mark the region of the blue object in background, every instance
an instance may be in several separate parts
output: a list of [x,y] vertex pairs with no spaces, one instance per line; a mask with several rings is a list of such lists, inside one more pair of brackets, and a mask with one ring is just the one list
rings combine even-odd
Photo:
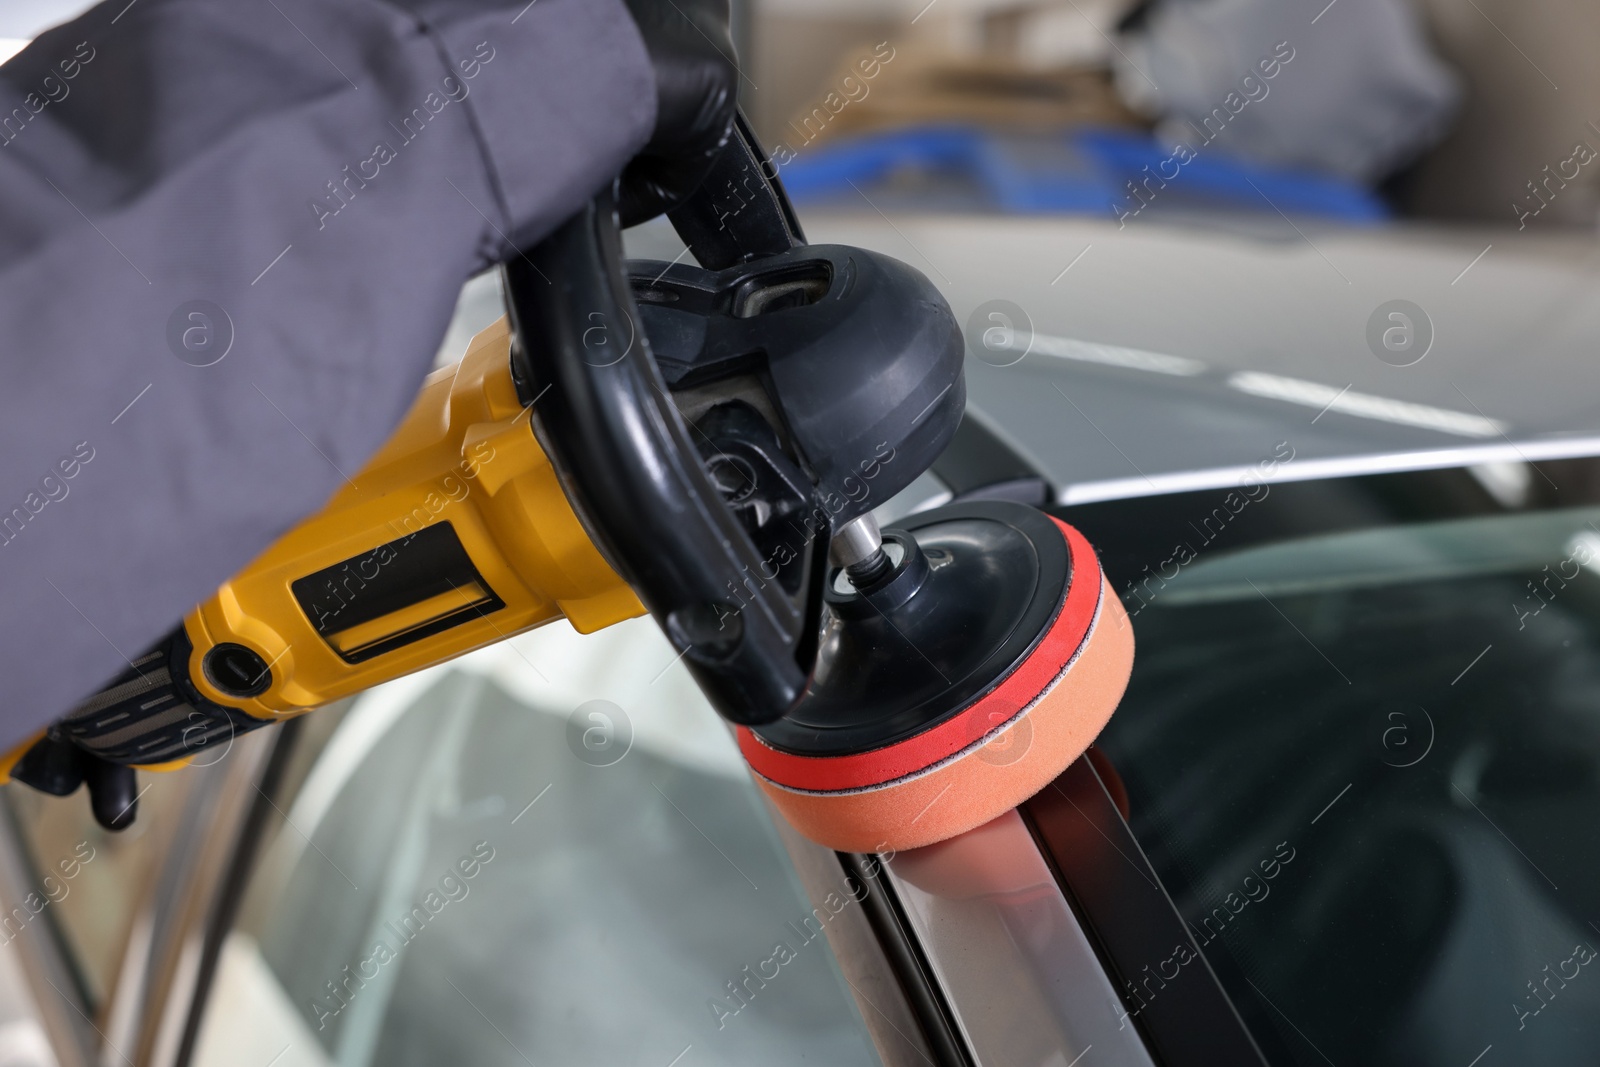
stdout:
[[1090,127],[1055,136],[1005,134],[967,125],[933,125],[890,130],[804,150],[779,170],[787,191],[798,203],[817,202],[863,192],[904,171],[954,178],[977,190],[979,206],[1014,213],[1101,213],[1114,218],[1123,210],[1134,214],[1142,207],[1127,183],[1136,182],[1153,203],[1311,215],[1357,224],[1378,222],[1390,217],[1386,205],[1366,187],[1331,175],[1258,165],[1201,145],[1186,164],[1147,134],[1122,129]]
[[785,191],[797,201],[816,200],[850,191],[850,187],[877,183],[896,170],[913,169],[928,171],[969,169],[979,151],[982,134],[978,129],[964,126],[924,126],[899,129],[839,140],[818,148],[801,150],[795,159],[779,167]]
[[[1366,187],[1350,180],[1316,171],[1297,170],[1256,164],[1229,154],[1202,146],[1168,183],[1171,188],[1181,187],[1186,194],[1236,206],[1321,216],[1354,223],[1370,223],[1385,220],[1391,214],[1385,204]],[[1104,170],[1122,176],[1122,182],[1142,179],[1148,171],[1159,175],[1159,165],[1174,156],[1170,149],[1162,149],[1152,137],[1126,130],[1085,129],[1071,135],[1076,147],[1097,160]]]

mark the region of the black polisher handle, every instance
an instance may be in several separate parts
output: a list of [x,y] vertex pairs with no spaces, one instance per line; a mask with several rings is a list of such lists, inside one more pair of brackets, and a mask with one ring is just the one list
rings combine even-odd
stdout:
[[[718,712],[733,722],[756,724],[776,720],[799,701],[813,665],[802,661],[808,601],[821,595],[812,589],[797,603],[773,583],[744,579],[762,573],[763,558],[712,482],[651,355],[624,268],[613,194],[608,189],[535,247],[504,264],[508,308],[530,397],[538,397],[533,416],[536,431],[591,539],[660,623]],[[756,140],[740,117],[733,137],[700,191],[669,216],[702,265],[715,268],[774,254],[803,243],[793,212]]]
[[717,271],[765,256],[775,255],[806,243],[795,212],[777,178],[777,170],[765,154],[741,112],[737,117],[731,139],[694,195],[667,215],[679,235],[705,269]]

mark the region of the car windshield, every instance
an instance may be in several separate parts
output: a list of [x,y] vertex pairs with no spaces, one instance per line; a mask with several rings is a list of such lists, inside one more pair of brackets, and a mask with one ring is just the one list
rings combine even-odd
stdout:
[[[1508,512],[1490,499],[1493,472],[1446,472],[1271,488],[1217,511],[1202,493],[1149,501],[1089,509],[1083,524],[1110,543],[1111,526],[1141,523],[1140,547],[1107,559],[1134,620],[1139,646],[1130,690],[1098,744],[1128,788],[1131,827],[1199,946],[1273,1064],[1468,1065],[1492,1046],[1496,1063],[1591,1064],[1600,1034],[1600,849],[1600,507]],[[1166,966],[1154,983],[1129,984],[1131,1013],[1185,976]],[[1581,480],[1555,475],[1572,503],[1584,498]]]
[[[839,912],[812,906],[732,740],[653,623],[644,618],[583,637],[561,622],[365,694],[346,711],[315,717],[280,776],[234,926],[223,942],[197,1045],[197,1065],[539,1064],[863,1064],[879,1062],[855,1001],[824,936]],[[858,907],[840,884],[839,909]]]

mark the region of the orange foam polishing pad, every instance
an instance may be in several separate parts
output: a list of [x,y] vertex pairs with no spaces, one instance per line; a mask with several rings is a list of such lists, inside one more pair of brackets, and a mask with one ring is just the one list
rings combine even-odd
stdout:
[[795,828],[814,841],[838,850],[865,853],[907,850],[945,840],[990,821],[1040,791],[1090,746],[1119,703],[1131,672],[1135,642],[1128,616],[1104,577],[1090,544],[1072,527],[1052,519],[1069,546],[1073,574],[1041,639],[1006,675],[967,704],[911,737],[870,751],[822,757],[788,753],[771,746],[746,727],[739,730],[740,746],[759,784]]

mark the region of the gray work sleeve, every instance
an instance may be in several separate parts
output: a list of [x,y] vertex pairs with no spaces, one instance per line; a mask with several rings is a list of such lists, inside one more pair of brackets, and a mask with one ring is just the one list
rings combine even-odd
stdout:
[[0,749],[22,740],[110,678],[297,520],[317,509],[382,444],[414,397],[467,275],[550,230],[611,178],[645,141],[655,120],[655,83],[642,40],[620,0],[113,0],[40,37],[0,69],[0,636]]

